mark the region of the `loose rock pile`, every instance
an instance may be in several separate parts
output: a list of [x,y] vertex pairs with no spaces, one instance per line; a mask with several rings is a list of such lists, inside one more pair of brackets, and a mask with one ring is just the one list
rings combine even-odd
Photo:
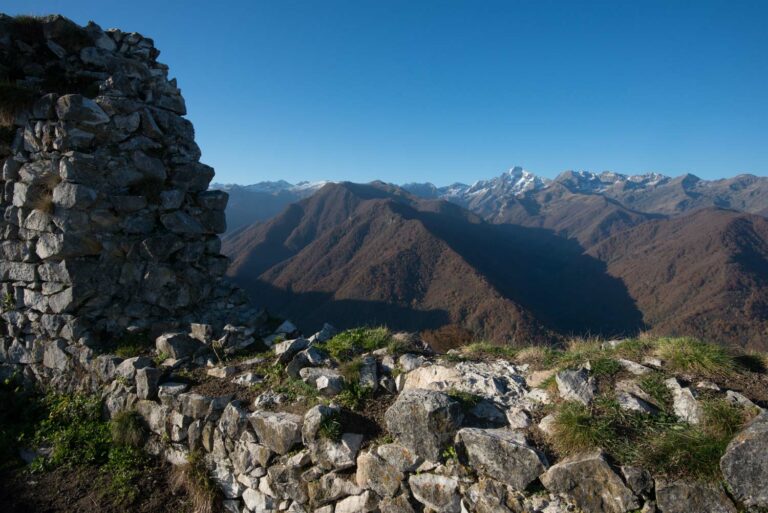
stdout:
[[[82,359],[65,354],[43,360],[54,375],[85,371],[102,393],[109,415],[132,409],[141,415],[152,435],[145,449],[175,464],[183,464],[193,450],[203,454],[211,475],[224,494],[224,509],[239,513],[291,511],[322,513],[378,512],[382,513],[439,512],[587,512],[591,513],[662,512],[737,512],[737,504],[752,508],[768,507],[764,484],[768,474],[768,413],[762,412],[730,444],[721,464],[725,486],[686,480],[655,479],[641,467],[615,466],[607,454],[599,450],[556,461],[531,436],[545,428],[534,421],[549,402],[573,398],[574,390],[589,390],[593,377],[588,369],[555,373],[558,391],[530,387],[537,373],[504,360],[464,361],[433,355],[422,344],[398,345],[396,354],[386,347],[360,356],[360,371],[351,378],[342,374],[343,364],[326,352],[324,343],[334,332],[330,325],[308,339],[299,337],[291,323],[286,323],[273,335],[262,340],[272,348],[255,356],[236,356],[219,362],[208,339],[198,340],[191,335],[206,330],[196,325],[193,331],[163,334],[156,339],[157,353],[175,351],[159,365],[147,356],[122,359],[108,355]],[[334,376],[340,390],[366,385],[373,400],[390,404],[382,418],[365,418],[365,413],[354,413],[337,401],[341,396],[314,376]],[[234,393],[204,395],[187,378],[191,370],[205,368],[207,379],[256,392],[249,401],[237,400]],[[307,409],[296,408],[305,401],[264,385],[266,379],[302,380],[320,394]],[[675,395],[676,404],[694,392],[676,380],[667,386],[687,392]],[[616,393],[631,395],[633,389],[625,383]],[[378,421],[380,432],[374,435],[366,425]],[[679,406],[679,415],[689,417],[689,410]]]

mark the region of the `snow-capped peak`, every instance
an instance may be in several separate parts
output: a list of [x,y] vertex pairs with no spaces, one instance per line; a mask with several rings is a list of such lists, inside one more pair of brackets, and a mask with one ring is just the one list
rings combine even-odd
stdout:
[[610,171],[605,171],[601,173],[597,173],[588,171],[566,171],[555,180],[566,185],[571,189],[575,191],[589,193],[601,193],[614,186],[624,187],[641,188],[653,187],[666,182],[671,179],[664,175],[654,172],[636,175],[627,175]]
[[481,180],[472,185],[467,191],[467,194],[475,196],[492,192],[496,194],[501,193],[516,196],[531,191],[538,190],[544,187],[549,183],[548,179],[537,176],[519,166],[514,166],[500,176],[489,180]]

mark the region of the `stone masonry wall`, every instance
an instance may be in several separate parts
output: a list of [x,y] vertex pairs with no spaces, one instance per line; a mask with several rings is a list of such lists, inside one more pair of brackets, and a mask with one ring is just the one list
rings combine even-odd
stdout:
[[157,61],[158,53],[151,39],[118,30],[104,31],[93,23],[83,28],[60,16],[20,20],[0,15],[0,71],[14,86],[34,92],[26,105],[15,113],[8,153],[3,155],[0,236],[0,293],[4,333],[15,341],[17,352],[31,351],[33,342],[42,338],[92,346],[131,330],[148,330],[162,323],[196,320],[210,322],[219,330],[228,322],[251,323],[259,318],[257,311],[247,308],[243,294],[220,279],[227,266],[217,234],[225,231],[226,192],[207,190],[214,169],[199,162],[201,154],[175,79],[168,79],[168,66]]

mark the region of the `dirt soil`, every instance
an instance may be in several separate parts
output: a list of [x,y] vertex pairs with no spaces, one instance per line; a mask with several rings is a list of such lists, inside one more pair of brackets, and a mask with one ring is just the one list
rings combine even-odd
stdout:
[[91,466],[68,469],[62,468],[38,474],[30,474],[22,469],[7,471],[0,475],[0,510],[4,513],[155,513],[183,513],[191,510],[184,495],[172,493],[170,482],[170,465],[162,464],[149,469],[139,483],[140,495],[132,504],[116,504],[108,489],[109,478],[98,468]]

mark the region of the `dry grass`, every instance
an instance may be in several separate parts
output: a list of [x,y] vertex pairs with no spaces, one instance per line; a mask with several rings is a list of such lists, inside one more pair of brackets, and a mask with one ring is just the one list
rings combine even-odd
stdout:
[[188,457],[188,463],[174,467],[171,479],[171,483],[174,491],[183,490],[188,496],[194,513],[212,513],[219,510],[221,499],[219,489],[210,477],[202,455],[198,452],[192,452]]
[[518,350],[515,359],[516,362],[522,364],[528,364],[537,368],[548,368],[552,366],[556,359],[556,352],[551,348],[544,346],[530,346]]

